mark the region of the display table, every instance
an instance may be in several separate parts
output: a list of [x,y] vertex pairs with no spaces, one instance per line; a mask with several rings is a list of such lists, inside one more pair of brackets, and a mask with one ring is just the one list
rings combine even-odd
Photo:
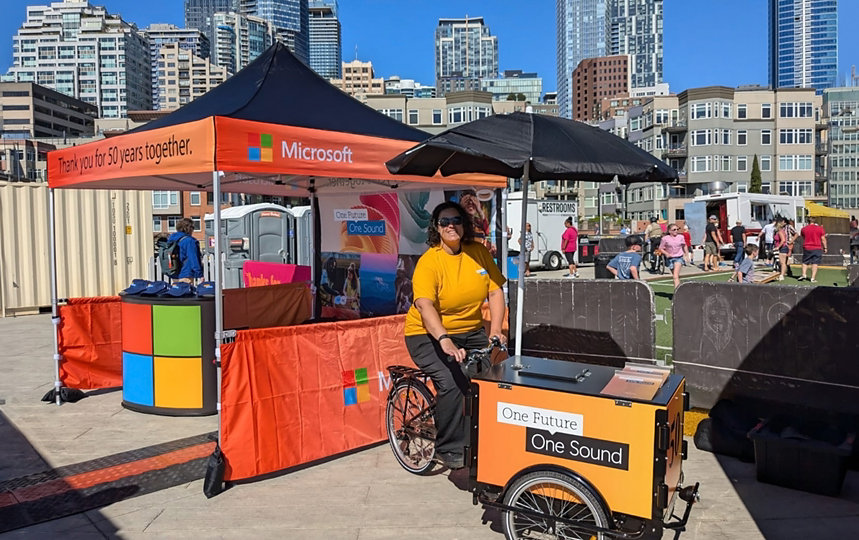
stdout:
[[132,410],[145,413],[175,416],[196,416],[211,415],[217,413],[217,372],[214,362],[214,297],[197,298],[149,297],[123,295],[121,308],[122,330],[123,406]]

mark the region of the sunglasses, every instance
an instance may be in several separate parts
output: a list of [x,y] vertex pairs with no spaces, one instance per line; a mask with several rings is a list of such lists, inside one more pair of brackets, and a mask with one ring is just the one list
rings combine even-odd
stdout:
[[463,221],[461,216],[456,216],[452,217],[443,217],[439,218],[437,222],[438,226],[442,227],[442,228],[446,227],[450,225],[462,225]]
[[671,228],[670,230],[669,228],[669,232],[676,232],[680,229],[675,228]]

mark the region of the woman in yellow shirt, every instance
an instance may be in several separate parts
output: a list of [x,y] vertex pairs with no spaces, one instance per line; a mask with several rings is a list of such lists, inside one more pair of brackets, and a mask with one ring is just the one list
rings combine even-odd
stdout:
[[435,420],[437,429],[436,452],[443,463],[452,469],[462,468],[465,426],[462,410],[464,394],[468,391],[468,379],[461,369],[461,362],[466,358],[466,349],[481,348],[488,344],[481,313],[482,304],[488,297],[491,323],[490,334],[507,343],[502,331],[505,303],[502,288],[505,280],[486,247],[475,241],[472,221],[460,204],[445,202],[438,205],[432,213],[427,242],[430,247],[418,261],[413,278],[414,303],[407,313],[405,328],[405,343],[414,363],[431,377],[437,393]]

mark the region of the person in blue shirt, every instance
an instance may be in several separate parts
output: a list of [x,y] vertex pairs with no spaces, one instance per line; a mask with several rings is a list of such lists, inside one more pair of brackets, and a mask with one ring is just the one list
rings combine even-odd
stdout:
[[608,263],[607,268],[617,279],[639,279],[639,268],[642,258],[640,252],[642,248],[642,241],[639,235],[625,237],[626,251],[618,254]]
[[178,241],[179,249],[179,256],[181,263],[180,270],[174,281],[189,283],[193,283],[195,279],[203,278],[203,274],[201,262],[201,255],[199,243],[192,235],[194,231],[193,221],[188,218],[183,218],[176,224],[176,231],[168,237],[168,242]]

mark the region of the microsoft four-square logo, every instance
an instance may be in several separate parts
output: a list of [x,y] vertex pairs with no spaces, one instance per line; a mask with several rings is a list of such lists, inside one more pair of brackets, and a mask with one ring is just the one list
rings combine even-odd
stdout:
[[345,371],[342,372],[344,392],[344,400],[346,406],[352,405],[369,401],[370,397],[369,382],[367,368],[360,368],[360,369]]
[[248,160],[258,162],[273,162],[273,139],[271,134],[260,134],[250,133],[248,136]]

